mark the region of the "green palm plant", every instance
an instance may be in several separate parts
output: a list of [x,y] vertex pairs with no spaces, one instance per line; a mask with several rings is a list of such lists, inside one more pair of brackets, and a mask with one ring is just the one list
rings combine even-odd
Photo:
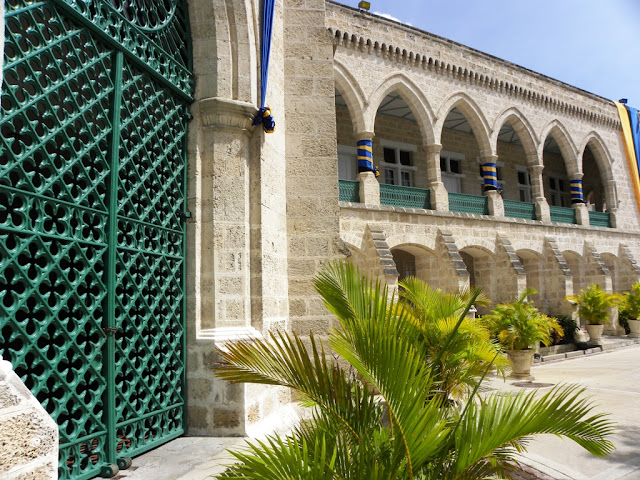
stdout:
[[[422,347],[424,359],[431,365],[432,373],[444,395],[456,401],[471,392],[488,367],[496,366],[499,373],[505,375],[509,365],[508,361],[500,352],[500,348],[492,341],[490,332],[481,321],[465,317],[458,325],[458,320],[471,300],[475,298],[474,304],[487,306],[490,302],[483,294],[468,289],[453,293],[446,293],[439,289],[433,289],[424,281],[415,277],[408,277],[399,283],[399,292],[400,302],[408,315],[407,320],[411,322],[418,331],[420,339],[418,345]],[[446,338],[450,338],[445,350],[443,345]]]
[[593,284],[580,291],[580,295],[571,295],[566,297],[566,300],[572,301],[578,303],[578,315],[592,325],[602,325],[610,322],[611,320],[608,316],[608,309],[618,304],[622,299],[619,294],[610,294],[602,290],[598,284]]
[[632,286],[630,291],[623,294],[623,305],[624,309],[628,314],[631,319],[636,319],[640,318],[640,283],[637,282]]
[[535,289],[527,288],[518,296],[514,302],[497,305],[490,315],[484,316],[482,320],[486,323],[488,329],[492,331],[502,345],[508,350],[526,350],[532,348],[539,342],[548,346],[552,341],[553,331],[562,337],[563,331],[556,319],[540,313],[532,303],[527,301],[528,296],[538,293]]
[[[512,396],[488,395],[481,402],[467,401],[463,410],[436,393],[441,389],[432,369],[458,333],[457,327],[442,341],[442,350],[434,358],[424,355],[424,340],[408,309],[388,295],[387,289],[364,278],[351,265],[333,264],[326,267],[316,278],[316,287],[329,309],[338,318],[341,328],[330,333],[329,344],[360,376],[351,375],[326,355],[321,342],[312,334],[304,341],[294,334],[274,333],[269,340],[243,341],[229,345],[227,350],[218,352],[222,359],[216,370],[218,376],[233,382],[248,382],[291,387],[314,405],[312,419],[302,424],[286,437],[273,436],[264,441],[251,443],[245,451],[234,452],[237,462],[217,478],[262,480],[287,479],[377,480],[432,479],[479,479],[494,475],[506,477],[505,469],[516,461],[516,454],[524,449],[527,438],[536,433],[549,433],[566,436],[596,455],[604,456],[614,448],[606,437],[612,432],[612,423],[602,414],[593,414],[591,405],[577,387],[557,387],[539,398],[533,393]],[[459,329],[477,293],[471,296],[456,324]],[[381,420],[386,409],[390,418],[387,426]]]

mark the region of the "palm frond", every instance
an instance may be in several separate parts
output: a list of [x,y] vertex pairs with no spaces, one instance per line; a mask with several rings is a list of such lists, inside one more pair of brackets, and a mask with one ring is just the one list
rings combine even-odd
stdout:
[[605,456],[613,450],[614,446],[606,437],[614,432],[614,425],[605,414],[593,413],[594,405],[583,395],[585,389],[574,386],[557,386],[539,398],[535,392],[514,395],[493,395],[487,398],[480,404],[471,404],[455,433],[456,458],[451,470],[459,475],[485,458],[493,458],[499,452],[501,461],[515,461],[513,454],[524,448],[522,443],[513,443],[536,434],[553,434],[566,437],[574,441],[591,453],[598,456]]
[[314,336],[310,335],[309,340],[311,351],[307,349],[301,339],[295,334],[291,338],[287,333],[280,332],[272,335],[271,343],[265,340],[243,341],[228,345],[228,351],[218,351],[224,360],[216,365],[216,376],[235,383],[246,382],[286,386],[299,392],[319,406],[325,414],[334,417],[355,436],[359,436],[373,422],[379,421],[380,412],[373,395],[357,382],[349,377],[342,369],[328,361],[322,346],[318,344]]

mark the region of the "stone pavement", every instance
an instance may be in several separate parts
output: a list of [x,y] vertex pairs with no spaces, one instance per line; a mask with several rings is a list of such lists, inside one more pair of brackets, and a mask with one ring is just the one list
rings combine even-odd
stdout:
[[[524,463],[557,480],[640,480],[640,345],[634,345],[618,349],[605,349],[604,353],[596,354],[549,364],[543,363],[532,368],[535,383],[545,384],[576,383],[587,388],[587,392],[596,401],[599,410],[610,413],[613,420],[618,423],[617,433],[611,438],[617,449],[607,458],[594,457],[573,442],[550,435],[539,436],[531,442],[523,459]],[[514,385],[515,381],[509,379],[505,382],[498,378],[491,378],[488,386],[504,391],[517,391],[523,388]],[[552,386],[540,389],[545,392]]]
[[[576,383],[585,386],[602,411],[611,413],[613,420],[618,423],[618,431],[612,439],[617,448],[609,457],[603,459],[592,456],[572,442],[549,435],[541,436],[531,442],[523,459],[523,463],[541,474],[524,475],[521,479],[568,480],[640,480],[640,345],[617,347],[629,342],[611,340],[605,342],[604,353],[580,356],[557,362],[544,362],[533,367],[534,383],[550,384],[540,390],[544,391],[559,383]],[[241,438],[197,437],[182,437],[134,459],[132,467],[118,475],[115,479],[142,480],[211,480],[215,474],[221,473],[231,457],[224,451],[230,447],[240,447],[245,441]],[[488,388],[504,391],[521,391],[523,387],[516,386],[511,379],[503,380],[495,377],[488,379]]]

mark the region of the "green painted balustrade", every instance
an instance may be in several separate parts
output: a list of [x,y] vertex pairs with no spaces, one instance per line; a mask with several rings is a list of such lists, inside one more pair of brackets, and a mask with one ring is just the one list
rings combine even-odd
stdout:
[[430,190],[411,187],[382,184],[380,186],[380,204],[385,205],[399,207],[423,209],[430,209]]
[[610,214],[608,212],[604,212],[590,211],[589,214],[590,226],[603,227],[610,228],[612,227]]
[[573,208],[554,206],[550,206],[550,214],[552,222],[563,223],[575,224],[577,223],[575,210]]
[[339,201],[351,202],[360,203],[359,186],[359,181],[339,180]]
[[535,204],[528,202],[523,202],[511,200],[503,200],[505,216],[508,217],[535,220],[536,218]]
[[457,193],[448,193],[449,205],[449,210],[453,212],[468,213],[483,215],[489,215],[487,197],[481,196]]

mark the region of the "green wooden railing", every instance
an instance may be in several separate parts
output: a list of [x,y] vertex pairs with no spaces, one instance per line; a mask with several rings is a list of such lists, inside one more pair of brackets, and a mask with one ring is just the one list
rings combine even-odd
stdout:
[[523,202],[511,200],[503,200],[505,216],[510,217],[518,218],[535,220],[536,218],[535,204],[527,202]]
[[577,223],[575,211],[573,208],[554,206],[549,206],[550,210],[551,222],[566,223],[575,224]]
[[457,193],[448,193],[449,205],[449,210],[454,212],[469,213],[481,215],[489,215],[487,197],[481,196]]
[[604,227],[611,228],[611,221],[610,214],[606,212],[589,211],[589,216],[590,224],[591,226]]
[[351,202],[360,203],[359,186],[359,182],[357,181],[339,180],[339,201]]
[[383,205],[422,209],[430,209],[430,190],[411,187],[382,184],[380,186],[380,203]]

